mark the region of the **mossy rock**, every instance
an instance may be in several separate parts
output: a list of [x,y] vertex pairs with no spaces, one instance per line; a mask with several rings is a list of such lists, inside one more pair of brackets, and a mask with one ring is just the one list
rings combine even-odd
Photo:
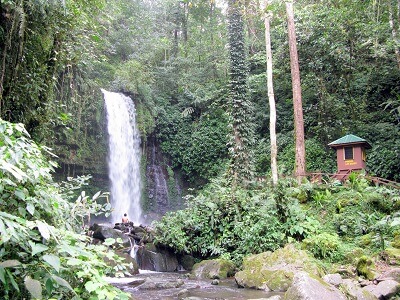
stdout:
[[391,242],[391,246],[395,248],[400,249],[400,234],[396,234]]
[[243,270],[235,274],[235,278],[238,285],[242,287],[275,291],[286,291],[291,285],[295,274],[300,271],[305,271],[313,275],[318,276],[322,275],[322,272],[314,259],[308,256],[307,252],[297,249],[291,244],[290,244],[285,247],[277,250],[274,252],[266,252],[259,254],[246,257],[243,262]]
[[376,275],[377,275],[375,271],[375,267],[374,263],[372,259],[364,255],[359,258],[357,263],[356,270],[358,275],[361,276],[365,277],[366,279],[371,280],[375,279]]
[[374,237],[373,233],[369,233],[364,235],[359,238],[359,245],[362,247],[366,247],[371,245]]
[[351,251],[346,252],[344,256],[344,261],[350,264],[355,265],[357,264],[358,259],[366,254],[365,250],[362,248],[356,247],[358,248],[351,249]]
[[191,276],[195,278],[208,279],[224,279],[233,276],[235,273],[235,267],[234,263],[228,260],[222,259],[215,259],[213,260],[204,260],[200,262],[195,264],[192,271]]
[[396,248],[388,248],[383,252],[386,254],[388,262],[392,265],[400,265],[400,249]]

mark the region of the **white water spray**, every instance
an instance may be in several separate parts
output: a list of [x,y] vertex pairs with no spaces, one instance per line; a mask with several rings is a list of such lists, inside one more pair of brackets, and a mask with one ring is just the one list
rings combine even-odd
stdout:
[[109,178],[111,182],[111,202],[113,209],[110,220],[114,223],[120,222],[123,215],[127,212],[129,220],[137,224],[141,222],[141,214],[140,200],[141,196],[140,171],[140,135],[136,125],[135,114],[135,108],[132,99],[122,94],[110,92],[102,89],[104,95],[107,118],[107,125],[109,141],[108,166],[109,170]]

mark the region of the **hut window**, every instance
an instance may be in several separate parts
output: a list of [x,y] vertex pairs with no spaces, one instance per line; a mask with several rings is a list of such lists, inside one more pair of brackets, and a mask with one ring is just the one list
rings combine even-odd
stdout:
[[345,160],[349,160],[353,159],[353,147],[344,147],[344,158]]

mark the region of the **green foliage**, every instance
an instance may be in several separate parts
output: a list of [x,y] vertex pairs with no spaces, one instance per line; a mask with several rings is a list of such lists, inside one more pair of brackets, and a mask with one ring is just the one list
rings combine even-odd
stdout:
[[227,157],[226,137],[227,135],[227,118],[223,111],[219,109],[202,115],[196,123],[190,123],[188,119],[177,115],[171,108],[159,114],[158,123],[159,129],[157,133],[157,137],[161,142],[161,148],[172,156],[172,162],[174,167],[180,167],[186,179],[193,183],[197,181],[203,183],[219,174],[224,170]]
[[244,23],[240,3],[234,0],[228,1],[228,26],[229,48],[229,56],[230,66],[229,73],[230,77],[229,82],[229,127],[230,131],[229,136],[229,152],[231,160],[230,171],[230,175],[235,184],[242,184],[246,185],[252,179],[254,170],[252,149],[255,142],[254,138],[253,107],[251,102],[249,101],[247,81],[248,73],[248,68],[246,58],[244,28]]
[[46,147],[40,146],[31,141],[23,125],[10,123],[0,120],[0,167],[2,171],[0,177],[1,198],[0,203],[0,287],[0,295],[2,299],[32,298],[43,299],[55,298],[82,299],[128,299],[128,296],[105,282],[103,276],[117,272],[107,266],[103,260],[104,256],[115,261],[124,270],[120,259],[105,246],[89,245],[89,237],[74,233],[73,229],[80,228],[75,220],[95,207],[94,203],[100,193],[91,198],[82,193],[76,202],[69,202],[53,183],[51,173],[55,163],[48,162],[44,153],[51,154]]
[[341,242],[337,234],[332,234],[325,232],[319,234],[311,236],[303,240],[304,248],[311,252],[316,258],[323,259],[327,259],[331,261],[337,261],[343,258],[343,255],[341,247]]
[[283,227],[278,218],[274,202],[266,198],[266,194],[238,189],[235,192],[221,180],[217,181],[213,180],[197,197],[187,196],[187,209],[168,214],[155,224],[157,242],[166,245],[180,252],[184,252],[203,257],[231,254],[235,262],[240,262],[242,255],[276,249],[281,245],[284,239]]

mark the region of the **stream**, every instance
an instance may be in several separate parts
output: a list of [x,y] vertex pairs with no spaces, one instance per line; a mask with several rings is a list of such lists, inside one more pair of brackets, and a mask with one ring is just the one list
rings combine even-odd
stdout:
[[236,300],[259,299],[267,299],[273,296],[278,295],[283,296],[283,293],[273,292],[267,292],[258,290],[239,288],[233,278],[219,280],[219,285],[211,285],[212,280],[196,279],[188,279],[189,274],[185,272],[167,273],[153,272],[141,270],[140,274],[127,278],[107,278],[107,281],[122,290],[131,294],[135,300],[175,300],[179,299],[202,300]]

